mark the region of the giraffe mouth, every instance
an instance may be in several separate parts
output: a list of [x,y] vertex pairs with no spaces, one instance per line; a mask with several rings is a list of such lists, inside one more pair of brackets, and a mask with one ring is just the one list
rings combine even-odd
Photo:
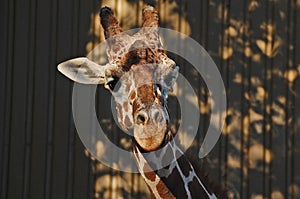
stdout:
[[162,148],[167,145],[171,140],[172,142],[173,136],[173,135],[170,129],[168,128],[167,128],[164,133],[164,135],[162,141],[155,149],[150,149],[149,151],[149,148],[142,147],[139,143],[140,143],[135,137],[135,136],[132,137],[133,143],[133,151],[136,152],[137,152],[135,148],[137,147],[138,148],[140,152],[145,153],[161,149]]

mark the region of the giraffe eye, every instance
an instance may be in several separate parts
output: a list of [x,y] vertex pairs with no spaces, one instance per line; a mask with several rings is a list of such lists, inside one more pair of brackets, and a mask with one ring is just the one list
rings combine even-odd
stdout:
[[120,87],[119,83],[120,84],[119,82],[118,84],[119,78],[114,77],[116,78],[114,78],[106,84],[109,86],[110,90],[114,91],[118,91],[118,90]]
[[159,84],[155,84],[154,87],[155,94],[156,96],[161,95],[161,85]]

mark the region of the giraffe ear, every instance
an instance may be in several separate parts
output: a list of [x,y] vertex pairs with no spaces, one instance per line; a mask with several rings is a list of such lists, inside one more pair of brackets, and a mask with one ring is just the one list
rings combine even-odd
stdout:
[[102,66],[84,57],[79,57],[81,58],[77,58],[69,60],[59,64],[57,68],[63,74],[72,80],[79,83],[86,84],[104,84],[105,82],[105,71],[107,67],[107,65]]
[[179,66],[176,66],[170,70],[164,77],[163,79],[164,83],[164,85],[166,85],[169,91],[172,91],[173,89],[173,87],[177,79],[179,71]]

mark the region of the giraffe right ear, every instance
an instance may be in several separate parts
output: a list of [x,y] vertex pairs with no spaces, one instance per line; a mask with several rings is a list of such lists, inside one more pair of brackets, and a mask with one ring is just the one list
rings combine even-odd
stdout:
[[104,84],[106,80],[105,73],[106,68],[107,69],[108,65],[100,65],[84,57],[79,57],[81,58],[77,58],[69,60],[59,64],[57,68],[63,74],[72,80],[79,83],[86,84]]

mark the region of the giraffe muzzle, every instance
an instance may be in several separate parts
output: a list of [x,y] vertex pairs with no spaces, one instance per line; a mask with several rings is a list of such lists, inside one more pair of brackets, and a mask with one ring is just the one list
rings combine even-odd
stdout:
[[153,105],[149,107],[141,110],[136,113],[134,119],[134,137],[138,145],[143,149],[147,151],[150,151],[158,149],[161,145],[165,139],[165,134],[167,130],[167,125],[168,123],[166,115],[165,117],[165,112],[163,107],[159,105]]
[[[161,123],[163,123],[163,121],[165,118],[162,111],[158,110],[151,110],[149,115],[148,113],[144,111],[140,111],[135,118],[135,123],[139,125],[146,125],[150,122],[151,119],[153,123],[159,125]],[[149,116],[150,114],[150,118]]]

